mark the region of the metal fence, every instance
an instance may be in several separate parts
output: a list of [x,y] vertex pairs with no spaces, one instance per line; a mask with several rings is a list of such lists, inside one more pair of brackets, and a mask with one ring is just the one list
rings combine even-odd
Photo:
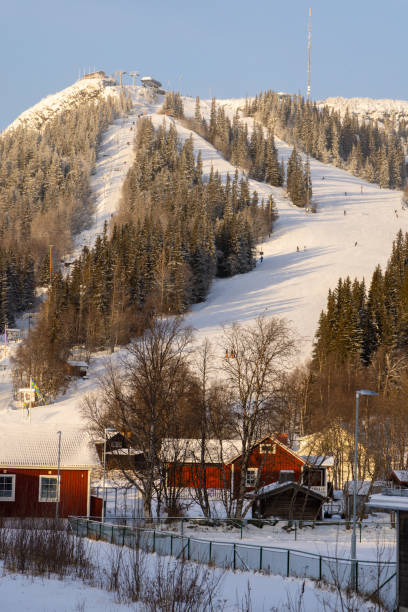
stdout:
[[[158,531],[169,531],[187,534],[189,530],[200,531],[205,539],[225,533],[236,538],[244,539],[254,536],[274,537],[280,541],[335,541],[339,544],[350,541],[352,528],[352,521],[312,521],[265,519],[216,518],[192,517],[154,517],[146,520],[143,516],[115,515],[106,512],[106,519],[109,523],[142,528],[147,526]],[[376,542],[380,545],[387,543],[395,543],[396,539],[395,525],[388,520],[382,521],[357,522],[357,537],[360,542]]]
[[[210,563],[222,568],[247,571],[262,571],[266,573],[325,581],[330,584],[345,588],[349,587],[351,571],[352,560],[287,549],[279,547],[202,539],[180,533],[101,522],[79,517],[70,517],[69,522],[74,533],[78,536],[100,539],[119,545],[134,547],[138,546],[148,552],[172,556],[206,564]],[[359,593],[369,597],[378,597],[379,601],[388,609],[394,609],[396,598],[396,562],[364,561],[358,560],[357,565],[357,588]]]

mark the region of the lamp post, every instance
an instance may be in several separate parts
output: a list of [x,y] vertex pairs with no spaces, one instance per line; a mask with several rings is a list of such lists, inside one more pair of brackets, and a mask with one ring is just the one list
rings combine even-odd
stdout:
[[357,584],[357,575],[356,568],[357,570],[356,549],[356,510],[357,490],[358,448],[359,424],[358,426],[359,418],[359,399],[361,395],[370,396],[378,396],[378,393],[370,390],[357,390],[356,395],[355,429],[354,461],[353,497],[353,523],[351,545],[351,588],[355,591]]
[[[59,512],[60,492],[60,474],[61,452],[61,438],[62,432],[58,430],[57,435],[59,436],[58,447],[58,460],[57,481],[57,492],[56,513],[56,519],[58,520],[59,516]],[[31,409],[30,411],[30,416],[31,414]]]
[[104,436],[103,459],[103,501],[101,521],[103,525],[105,518],[105,514],[106,494],[105,482],[106,478],[106,438],[107,432],[113,432],[117,431],[113,428],[108,427],[104,429]]

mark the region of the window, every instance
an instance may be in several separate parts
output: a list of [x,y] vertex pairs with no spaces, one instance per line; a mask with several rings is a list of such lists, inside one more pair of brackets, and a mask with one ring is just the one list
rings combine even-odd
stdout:
[[58,476],[40,476],[39,493],[39,502],[54,502],[59,501],[59,487],[57,484]]
[[15,475],[6,475],[2,474],[4,475],[0,475],[0,502],[7,501],[15,501]]
[[254,487],[256,482],[257,474],[257,469],[255,468],[248,468],[246,475],[246,486],[249,487]]
[[276,454],[276,444],[262,444],[260,450],[261,454]]
[[303,483],[308,486],[324,486],[324,470],[316,468],[309,468],[305,467],[303,471]]
[[280,470],[279,477],[279,481],[280,483],[289,482],[294,482],[295,480],[295,475],[293,470]]

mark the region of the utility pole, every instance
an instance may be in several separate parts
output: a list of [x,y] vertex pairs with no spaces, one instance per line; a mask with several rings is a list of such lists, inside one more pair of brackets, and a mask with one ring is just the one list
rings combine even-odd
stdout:
[[50,258],[49,256],[50,262],[50,266],[49,275],[50,285],[51,287],[52,279],[52,250],[54,245],[50,245],[49,247],[50,251]]
[[309,8],[309,12],[308,33],[308,58],[307,81],[307,101],[311,100],[310,99],[311,87],[311,45],[312,29],[311,12],[311,8]]

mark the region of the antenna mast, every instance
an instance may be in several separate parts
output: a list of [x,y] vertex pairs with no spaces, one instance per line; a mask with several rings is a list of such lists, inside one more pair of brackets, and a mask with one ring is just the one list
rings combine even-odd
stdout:
[[307,101],[311,100],[310,99],[311,87],[311,43],[312,29],[311,12],[311,8],[309,8],[308,34],[308,58],[307,81]]

